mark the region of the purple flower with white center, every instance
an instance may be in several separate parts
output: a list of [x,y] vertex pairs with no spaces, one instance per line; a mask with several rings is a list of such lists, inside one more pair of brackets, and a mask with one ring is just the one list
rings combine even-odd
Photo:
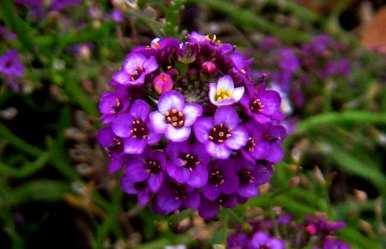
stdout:
[[233,163],[233,167],[239,167],[236,174],[237,174],[239,180],[238,194],[242,197],[248,198],[253,197],[258,195],[258,187],[263,184],[269,182],[272,174],[272,169],[270,165],[257,164],[257,165],[249,161],[245,160],[238,160]]
[[218,80],[217,84],[215,83],[210,83],[209,86],[209,98],[211,103],[217,106],[222,106],[231,105],[239,101],[242,97],[244,93],[244,88],[243,86],[234,88],[234,83],[231,77],[229,76],[223,76]]
[[210,164],[208,171],[208,180],[207,184],[203,187],[202,191],[204,196],[209,200],[213,201],[217,199],[221,194],[234,194],[237,190],[239,186],[239,181],[238,177],[236,173],[236,169],[230,160],[219,160]]
[[264,232],[258,232],[254,234],[252,240],[251,239],[252,248],[257,249],[285,249],[285,243],[284,241],[271,236],[268,234]]
[[249,90],[243,97],[240,102],[243,107],[248,115],[254,118],[256,122],[265,123],[269,122],[272,120],[279,120],[283,119],[283,115],[280,109],[281,103],[281,99],[279,94],[275,91],[271,90],[266,90],[262,85],[257,88],[259,89],[254,89],[250,86]]
[[132,105],[128,113],[119,114],[112,122],[112,129],[115,134],[123,139],[124,143],[124,152],[128,154],[140,154],[144,151],[146,144],[154,144],[158,142],[160,138],[159,134],[156,133],[149,123],[148,119],[150,110],[150,107],[144,100],[136,99]]
[[209,156],[206,151],[202,144],[190,144],[186,142],[180,143],[170,143],[166,148],[166,152],[170,158],[170,162],[167,167],[167,171],[170,177],[171,177],[176,181],[180,183],[187,183],[189,186],[197,188],[203,187],[208,181],[208,174],[207,165],[209,161]]
[[186,140],[189,138],[191,131],[191,126],[195,123],[196,119],[202,115],[202,107],[197,104],[186,103],[182,94],[176,91],[166,91],[160,98],[158,104],[158,111],[152,112],[150,115],[150,119],[155,131],[161,134],[165,134],[166,138],[174,142],[181,142]]
[[15,50],[9,50],[0,56],[0,73],[1,73],[5,76],[10,78],[17,77],[21,77],[24,73],[24,67],[21,62],[18,52]]
[[100,97],[100,101],[98,106],[101,114],[101,119],[104,124],[110,124],[115,117],[116,117],[118,113],[124,112],[128,109],[129,105],[129,101],[122,101],[122,98],[115,93],[107,92],[106,92]]
[[156,201],[157,207],[162,212],[166,214],[172,213],[180,208],[188,208],[197,209],[200,204],[200,195],[198,191],[191,187],[185,184],[178,183],[172,180],[167,180],[163,185],[161,189],[158,193],[156,197]]
[[205,145],[209,154],[215,158],[224,159],[228,158],[233,150],[237,150],[243,147],[247,141],[247,133],[243,127],[239,125],[240,120],[234,108],[227,106],[223,107],[219,107],[214,114],[214,118],[206,117],[198,119],[194,126],[194,132],[197,140]]
[[121,70],[113,75],[113,80],[116,82],[123,85],[133,86],[144,85],[146,75],[151,73],[158,69],[158,64],[154,56],[147,58],[143,55],[139,53],[131,53],[126,59]]

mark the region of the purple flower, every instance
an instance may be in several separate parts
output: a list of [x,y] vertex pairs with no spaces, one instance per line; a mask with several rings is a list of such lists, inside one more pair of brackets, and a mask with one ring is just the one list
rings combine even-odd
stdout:
[[122,154],[123,150],[123,140],[119,137],[115,135],[110,127],[106,127],[99,130],[97,137],[97,139],[101,147],[105,149],[105,150],[108,154],[110,156],[111,160],[108,166],[108,170],[110,173],[114,173],[120,169],[124,163],[125,159],[127,159],[126,155]]
[[161,134],[165,134],[166,138],[174,142],[181,142],[186,140],[189,138],[191,131],[191,127],[194,123],[198,117],[202,115],[202,107],[197,104],[190,104],[186,103],[182,94],[176,91],[169,91],[162,94],[160,98],[158,104],[158,111],[152,112],[150,115],[150,119],[155,130],[157,132]]
[[51,11],[52,10],[61,11],[67,8],[72,7],[79,5],[82,1],[83,0],[53,0],[50,6]]
[[231,107],[227,106],[218,108],[215,113],[213,118],[207,117],[198,119],[194,126],[194,132],[197,140],[205,145],[208,152],[211,156],[222,159],[228,158],[233,150],[238,150],[246,144],[247,140],[247,134],[244,128],[238,125],[240,121],[236,111]]
[[153,72],[158,69],[158,64],[154,56],[149,57],[151,58],[147,58],[143,55],[138,53],[131,53],[126,59],[121,70],[113,75],[113,80],[116,82],[123,85],[130,85],[132,86],[143,85],[145,80],[145,76]]
[[248,236],[244,233],[235,233],[237,234],[232,234],[228,237],[227,242],[227,248],[230,249],[242,249],[247,248],[248,244],[249,244],[249,240]]
[[122,23],[124,21],[124,17],[123,13],[119,10],[116,9],[112,11],[111,16],[112,20],[117,23]]
[[235,88],[234,85],[232,78],[229,76],[223,76],[218,80],[217,84],[215,83],[210,83],[209,86],[209,98],[211,103],[217,106],[220,106],[231,105],[239,101],[242,97],[244,93],[244,87],[239,87]]
[[209,200],[213,201],[217,199],[221,194],[232,194],[236,192],[238,188],[239,184],[239,180],[236,172],[236,168],[230,160],[218,160],[211,163],[208,172],[208,180],[207,184],[203,187],[202,191],[204,196]]
[[238,181],[239,183],[238,192],[241,197],[249,198],[258,195],[258,187],[263,184],[269,181],[271,177],[272,173],[272,169],[270,165],[257,164],[257,165],[249,161],[245,160],[235,160],[232,167],[240,168],[237,170]]
[[169,165],[168,163],[167,171],[170,177],[171,177],[176,181],[180,183],[186,183],[190,186],[197,188],[204,186],[208,180],[208,174],[207,165],[209,161],[209,157],[206,152],[204,147],[200,144],[195,144],[191,145],[186,142],[180,143],[171,143],[167,146],[166,151],[171,161]]
[[101,119],[104,124],[110,124],[115,117],[116,117],[118,113],[125,112],[129,106],[129,102],[124,100],[125,96],[118,96],[116,93],[106,92],[100,97],[99,108],[99,110],[101,114]]
[[0,73],[4,74],[7,77],[21,77],[24,73],[24,67],[21,62],[18,52],[15,50],[8,50],[7,52],[0,56]]
[[233,64],[233,66],[236,70],[238,72],[244,75],[249,71],[249,68],[252,63],[252,59],[246,59],[245,56],[238,52],[233,52],[230,57]]
[[268,234],[264,232],[259,231],[254,234],[251,242],[252,246],[252,248],[257,249],[285,249],[285,242],[282,240],[272,237]]
[[145,101],[138,99],[132,105],[128,113],[119,114],[112,122],[112,129],[114,133],[118,136],[123,138],[124,144],[124,152],[128,154],[141,154],[147,144],[153,144],[159,141],[160,137],[153,129],[149,124],[148,120],[150,109],[149,105]]
[[326,239],[323,244],[323,249],[350,249],[350,246],[342,241],[334,239]]
[[200,204],[200,196],[198,192],[193,188],[185,184],[181,184],[176,182],[172,180],[167,180],[163,185],[157,196],[156,201],[157,207],[162,212],[167,214],[175,211],[180,208],[188,208],[197,209]]
[[256,121],[262,123],[266,123],[272,120],[280,120],[284,117],[280,109],[281,99],[279,94],[275,91],[269,90],[265,90],[263,86],[259,86],[257,90],[250,88],[241,100],[240,102],[243,106],[249,116],[253,117]]
[[286,71],[292,73],[296,72],[300,67],[300,63],[297,57],[291,48],[284,48],[279,51],[279,66],[281,70]]

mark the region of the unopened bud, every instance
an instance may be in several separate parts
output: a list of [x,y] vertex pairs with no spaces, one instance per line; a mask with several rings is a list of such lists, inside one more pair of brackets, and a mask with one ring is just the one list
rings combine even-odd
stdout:
[[208,62],[204,62],[201,66],[204,71],[209,74],[213,74],[214,73],[217,71],[217,67],[216,64],[210,61],[206,61]]
[[155,90],[158,94],[162,94],[164,92],[168,91],[172,89],[174,84],[173,80],[168,73],[161,73],[157,76],[156,76],[153,82],[153,85]]

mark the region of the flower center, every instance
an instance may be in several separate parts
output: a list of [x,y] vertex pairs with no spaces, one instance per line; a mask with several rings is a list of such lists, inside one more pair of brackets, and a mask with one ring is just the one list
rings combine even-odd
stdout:
[[147,181],[140,181],[142,182],[138,182],[134,183],[134,187],[137,191],[141,191],[145,189],[147,185],[146,182]]
[[145,69],[141,66],[137,67],[130,75],[130,79],[133,80],[137,80],[140,76],[144,70]]
[[209,140],[214,142],[217,143],[222,143],[227,139],[231,137],[231,129],[227,128],[224,124],[221,123],[221,124],[214,127],[210,130],[209,135]]
[[182,165],[190,171],[192,171],[200,162],[197,157],[198,156],[188,153],[186,153],[179,156],[179,157],[182,161],[183,159],[184,165]]
[[273,143],[279,140],[279,137],[275,137],[275,136],[269,134],[265,134],[264,136],[265,140],[267,140],[269,142]]
[[176,200],[182,200],[186,199],[188,195],[186,186],[182,184],[180,184],[173,182],[170,187],[170,188],[175,199]]
[[130,131],[133,138],[135,138],[142,139],[147,137],[149,132],[148,129],[147,125],[141,120],[140,119],[136,119],[132,121],[132,126],[131,131]]
[[165,121],[170,124],[174,127],[177,128],[181,128],[183,127],[185,122],[184,113],[174,108],[167,112],[166,111],[165,117]]
[[114,113],[120,112],[119,111],[121,108],[121,103],[119,99],[117,98],[115,98],[115,102],[113,106],[112,107],[113,111],[114,109]]
[[255,113],[258,113],[263,111],[264,105],[259,98],[256,98],[256,99],[250,102],[250,110]]
[[225,180],[224,179],[224,172],[220,169],[215,169],[211,171],[209,175],[209,182],[213,185],[218,186],[223,184]]
[[217,201],[216,201],[218,205],[223,206],[227,199],[227,196],[226,196],[222,194],[218,197]]
[[111,145],[110,145],[105,148],[107,152],[112,153],[110,152],[115,152],[119,153],[123,151],[123,143],[122,139],[118,137],[114,137],[112,142]]
[[242,184],[250,184],[254,182],[255,181],[255,177],[253,176],[251,171],[247,169],[241,169],[238,173],[238,175],[239,179]]
[[228,90],[221,88],[219,89],[218,89],[215,95],[215,100],[218,101],[219,101],[230,98],[232,95],[232,93]]
[[253,137],[249,137],[245,146],[245,149],[250,152],[252,152],[256,146],[256,143]]
[[148,172],[152,174],[156,174],[160,172],[161,170],[161,166],[159,162],[160,161],[148,159],[146,160],[145,161],[147,173]]
[[266,245],[260,245],[259,249],[269,249],[271,248]]

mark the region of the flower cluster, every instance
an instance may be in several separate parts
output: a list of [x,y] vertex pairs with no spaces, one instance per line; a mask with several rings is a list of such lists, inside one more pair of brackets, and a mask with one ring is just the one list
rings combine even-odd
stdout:
[[238,227],[236,232],[232,234],[228,237],[227,244],[227,249],[277,249],[294,248],[299,249],[303,248],[322,249],[348,249],[351,247],[336,237],[336,231],[337,231],[345,227],[345,223],[341,221],[334,222],[329,220],[321,213],[307,216],[303,222],[297,222],[288,214],[282,214],[272,219],[264,219],[262,218],[251,222],[246,225]]
[[126,58],[120,70],[113,75],[111,83],[113,91],[104,93],[101,97],[99,106],[102,123],[106,126],[99,131],[98,139],[101,145],[108,153],[111,159],[109,167],[110,172],[115,172],[121,168],[124,173],[121,179],[122,189],[127,193],[137,196],[140,206],[150,205],[158,212],[167,214],[187,208],[197,209],[203,218],[214,218],[221,207],[232,207],[258,194],[259,186],[269,181],[272,173],[272,166],[283,158],[282,142],[286,135],[285,128],[280,125],[283,116],[280,109],[281,98],[277,92],[265,88],[264,84],[252,80],[250,67],[251,61],[243,56],[233,45],[221,42],[214,36],[206,36],[195,33],[191,33],[184,42],[173,38],[156,38],[148,46],[134,48]]

